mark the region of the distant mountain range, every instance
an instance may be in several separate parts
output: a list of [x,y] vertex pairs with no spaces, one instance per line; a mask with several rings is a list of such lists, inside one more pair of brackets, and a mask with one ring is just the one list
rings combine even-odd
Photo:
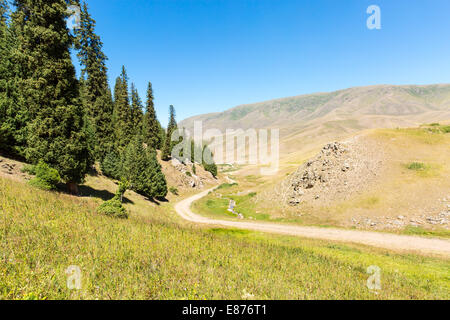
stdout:
[[189,118],[180,123],[180,127],[192,130],[194,121],[203,121],[203,130],[213,128],[219,129],[224,133],[226,129],[273,128],[279,128],[282,142],[282,154],[290,153],[298,150],[297,142],[314,139],[320,140],[335,139],[350,133],[371,128],[385,128],[414,126],[424,123],[445,120],[450,120],[450,84],[439,84],[435,85],[406,85],[402,86],[382,85],[363,87],[358,87],[327,93],[318,93],[278,99],[257,103],[238,106],[223,112],[200,115]]

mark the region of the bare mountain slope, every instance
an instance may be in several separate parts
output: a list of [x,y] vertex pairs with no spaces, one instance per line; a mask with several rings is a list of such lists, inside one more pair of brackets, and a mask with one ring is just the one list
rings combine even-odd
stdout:
[[423,123],[450,119],[450,84],[440,84],[424,86],[402,86],[384,85],[352,88],[329,93],[319,93],[279,99],[253,104],[239,106],[223,112],[196,116],[182,121],[180,125],[191,130],[195,121],[203,121],[203,129],[217,128],[225,133],[225,129],[274,128],[279,128],[281,140],[281,153],[285,155],[299,150],[299,141],[304,146],[311,142],[327,142],[331,139],[339,139],[364,129],[378,128],[410,127]]

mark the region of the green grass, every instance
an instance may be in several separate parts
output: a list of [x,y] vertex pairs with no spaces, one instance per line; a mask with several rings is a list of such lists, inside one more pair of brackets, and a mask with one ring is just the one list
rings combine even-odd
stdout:
[[269,214],[261,213],[257,212],[256,207],[256,193],[252,192],[246,195],[239,196],[235,194],[236,188],[229,190],[219,198],[218,198],[216,193],[212,192],[205,197],[193,203],[193,208],[196,212],[213,217],[236,217],[236,215],[228,211],[230,200],[234,200],[236,204],[235,211],[242,214],[246,219],[251,218],[257,220],[263,220],[267,221],[272,219]]
[[383,137],[390,138],[394,138],[405,137],[412,138],[417,142],[422,144],[431,145],[441,144],[441,143],[445,142],[445,133],[448,133],[447,129],[443,125],[438,127],[432,127],[410,128],[398,128],[394,130],[386,129],[381,130],[377,130],[375,134]]
[[407,169],[417,171],[422,170],[426,170],[427,168],[427,167],[424,163],[418,162],[413,162],[406,165],[406,167]]
[[235,217],[235,215],[228,211],[227,210],[227,209],[229,205],[229,200],[225,199],[218,199],[214,200],[212,199],[208,199],[204,204],[204,211],[212,215],[218,215]]
[[179,193],[179,192],[177,188],[173,186],[171,186],[170,188],[169,186],[169,191],[174,195],[178,195]]
[[423,177],[434,177],[438,176],[440,171],[441,167],[440,165],[433,165],[427,164],[420,162],[412,162],[404,165],[405,168],[409,170],[414,171],[418,176]]
[[421,227],[409,226],[407,226],[403,231],[402,233],[405,234],[409,235],[428,236],[446,238],[450,238],[450,231],[448,230],[427,230]]
[[209,231],[214,234],[227,235],[240,236],[247,235],[251,233],[251,231],[240,229],[235,229],[231,228],[227,229],[223,228],[212,228],[214,229],[210,229]]
[[[145,218],[132,211],[129,220],[119,220],[96,214],[99,201],[88,198],[82,199],[62,194],[38,190],[27,185],[0,178],[0,299],[241,299],[244,290],[259,299],[450,299],[450,264],[448,260],[411,255],[402,255],[355,245],[333,244],[329,242],[299,239],[294,237],[274,236],[254,232],[229,229],[197,228],[176,219],[170,205],[148,205]],[[382,270],[382,290],[375,294],[366,287],[367,269],[371,265],[378,265]],[[72,265],[80,266],[82,274],[82,289],[73,291],[67,288],[65,270]],[[135,204],[127,204],[132,210],[134,205],[142,205],[130,193],[126,194]]]
[[372,208],[378,205],[381,201],[379,197],[375,196],[370,196],[360,200],[357,204],[357,207],[364,208],[369,209],[367,208]]
[[218,188],[217,186],[217,190],[226,189],[230,188],[234,186],[236,186],[239,184],[235,183],[230,184],[228,183],[223,183],[225,184],[221,184]]
[[225,164],[219,164],[218,167],[220,173],[227,173],[234,172],[242,168],[244,166],[240,165],[234,164],[233,165]]
[[450,125],[446,126],[441,127],[441,131],[444,133],[450,133]]
[[254,183],[260,183],[260,179],[262,178],[261,176],[253,175],[247,175],[249,176],[245,176],[244,178],[247,182]]
[[426,126],[421,126],[423,127],[429,132],[436,134],[441,134],[439,133],[445,134],[450,133],[450,125],[442,125],[438,123],[432,123]]

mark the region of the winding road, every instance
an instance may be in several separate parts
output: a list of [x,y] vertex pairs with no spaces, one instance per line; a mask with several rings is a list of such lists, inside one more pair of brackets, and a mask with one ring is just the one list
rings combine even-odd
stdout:
[[200,199],[217,188],[213,188],[204,191],[179,202],[175,206],[176,212],[185,220],[198,224],[203,224],[236,228],[278,234],[296,236],[315,239],[357,243],[371,246],[399,251],[405,251],[423,254],[431,254],[450,258],[450,240],[393,234],[376,232],[314,227],[289,225],[274,223],[239,221],[224,220],[208,218],[195,213],[191,209],[192,203]]

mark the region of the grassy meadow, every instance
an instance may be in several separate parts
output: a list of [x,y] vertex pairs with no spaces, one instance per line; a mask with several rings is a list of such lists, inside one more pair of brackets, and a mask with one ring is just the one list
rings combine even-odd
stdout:
[[[135,194],[127,192],[127,208],[132,212],[129,220],[119,220],[99,215],[94,211],[100,202],[97,196],[104,195],[112,182],[106,180],[100,189],[101,177],[88,178],[88,188],[94,196],[82,198],[39,190],[16,181],[0,178],[0,260],[0,299],[241,299],[245,298],[264,299],[450,299],[450,261],[437,258],[395,254],[362,246],[338,244],[231,229],[200,228],[181,221],[174,212],[170,203],[147,204]],[[82,290],[68,290],[65,271],[73,264],[81,269]],[[377,265],[382,269],[381,277],[382,289],[376,292],[367,289],[366,282],[370,275],[366,271],[370,265]]]

